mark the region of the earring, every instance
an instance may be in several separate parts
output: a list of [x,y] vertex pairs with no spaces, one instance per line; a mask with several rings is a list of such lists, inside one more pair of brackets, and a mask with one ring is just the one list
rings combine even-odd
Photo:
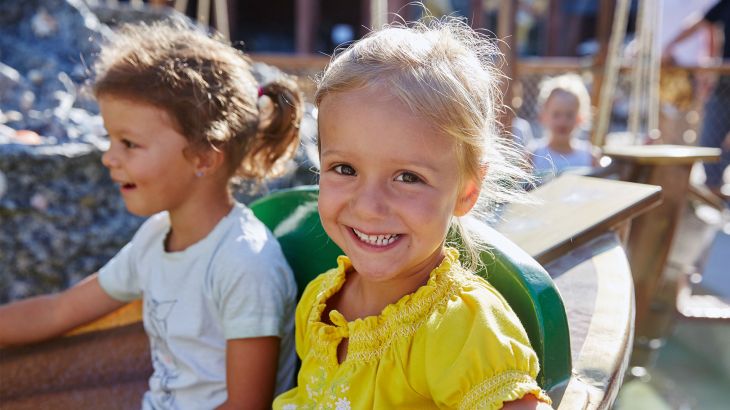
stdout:
[[200,177],[204,176],[204,172],[202,171],[197,171],[195,174],[196,177]]

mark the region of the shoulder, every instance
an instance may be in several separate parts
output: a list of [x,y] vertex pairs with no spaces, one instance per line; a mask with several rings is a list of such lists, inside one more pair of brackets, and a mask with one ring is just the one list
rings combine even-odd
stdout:
[[349,259],[345,256],[340,256],[337,260],[337,266],[320,274],[308,283],[302,293],[297,306],[297,315],[303,323],[312,320],[318,320],[320,315],[324,309],[323,302],[337,292],[345,281],[345,274],[350,265]]
[[530,148],[530,152],[534,155],[545,155],[549,153],[549,149],[544,141],[540,141],[540,142],[533,144]]
[[216,253],[238,260],[245,260],[249,262],[258,261],[264,262],[271,259],[275,262],[284,258],[280,245],[271,232],[261,221],[257,219],[251,210],[244,205],[237,203],[225,221],[226,225],[224,231],[218,240]]
[[300,304],[305,305],[314,305],[334,294],[345,280],[345,274],[349,265],[349,259],[343,255],[337,258],[337,266],[320,274],[310,281],[305,288],[300,299]]
[[574,138],[571,143],[572,147],[573,145],[574,150],[583,151],[589,152],[589,153],[593,151],[593,146],[590,141],[576,138]]
[[449,407],[473,403],[465,408],[497,408],[502,402],[516,399],[528,392],[541,393],[534,379],[539,371],[539,363],[524,329],[516,315],[499,292],[484,279],[471,273],[466,273],[458,281],[457,291],[450,297],[446,305],[436,309],[416,339],[412,351],[424,359],[423,372],[434,398]]
[[221,279],[227,275],[244,276],[248,279],[266,282],[283,278],[288,282],[293,280],[292,274],[279,243],[267,227],[253,215],[249,208],[241,204],[236,204],[234,208],[226,218],[220,234],[212,245],[211,262],[212,271],[216,273],[217,278]]
[[553,156],[552,152],[545,142],[541,142],[540,144],[534,146],[531,151],[530,161],[532,162],[534,168],[538,170],[546,170],[554,168],[553,160]]
[[595,156],[595,151],[593,145],[589,141],[583,140],[576,140],[575,144],[573,144],[574,150],[574,155],[577,156],[577,161],[580,161],[575,165],[587,166],[591,166],[593,162]]
[[[466,366],[470,363],[478,368],[472,382],[493,376],[509,369],[534,370],[538,367],[537,358],[531,346],[526,332],[519,319],[502,295],[490,284],[480,276],[467,272],[453,275],[452,287],[444,301],[436,304],[427,319],[415,335],[413,342],[413,351],[427,358],[426,367],[436,373],[458,362]],[[445,352],[443,346],[452,346]]]
[[469,330],[503,335],[521,339],[526,338],[526,334],[518,318],[502,295],[485,279],[470,272],[464,271],[454,275],[454,290],[445,309],[434,309],[434,315],[439,316],[438,332],[448,329],[446,333],[458,334],[463,332],[449,328],[461,326],[455,324],[473,323],[476,327]]
[[228,217],[229,229],[227,233],[227,238],[236,246],[242,248],[247,248],[256,253],[264,251],[269,251],[272,244],[278,244],[270,230],[257,218],[249,208],[242,204],[236,203],[233,209]]

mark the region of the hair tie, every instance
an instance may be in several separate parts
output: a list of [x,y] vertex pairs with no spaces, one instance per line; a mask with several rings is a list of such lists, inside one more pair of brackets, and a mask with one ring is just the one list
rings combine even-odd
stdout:
[[262,97],[264,94],[264,90],[263,86],[259,86],[258,89],[258,98]]

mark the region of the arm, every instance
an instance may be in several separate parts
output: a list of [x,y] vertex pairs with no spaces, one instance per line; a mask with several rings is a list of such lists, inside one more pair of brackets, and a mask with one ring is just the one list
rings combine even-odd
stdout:
[[712,24],[704,19],[704,16],[700,14],[693,14],[687,19],[683,28],[665,47],[662,53],[664,61],[671,60],[671,55],[675,46],[691,36],[702,28],[711,28]]
[[523,397],[521,399],[505,403],[502,408],[512,410],[550,410],[554,408],[546,403],[539,401],[535,396],[530,394]]
[[228,397],[226,402],[221,405],[217,410],[240,409],[271,409],[275,388],[278,363],[279,343],[279,337],[263,337],[228,340],[226,348],[226,380]]
[[5,345],[29,343],[46,339],[60,335],[73,328],[91,321],[122,306],[124,302],[113,299],[100,287],[97,274],[93,274],[73,287],[61,293],[39,296],[16,302],[0,307],[0,346]]

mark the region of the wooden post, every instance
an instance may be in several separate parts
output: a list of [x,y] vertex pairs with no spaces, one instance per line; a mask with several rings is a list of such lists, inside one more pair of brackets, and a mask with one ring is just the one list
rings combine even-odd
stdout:
[[598,17],[597,37],[599,44],[599,50],[595,58],[593,65],[593,82],[591,92],[591,107],[598,107],[603,80],[603,68],[606,63],[606,59],[609,47],[609,41],[611,32],[614,10],[614,0],[601,0]]
[[388,22],[392,22],[398,19],[398,15],[402,18],[407,21],[411,20],[407,10],[407,7],[411,0],[388,0],[388,5],[387,10],[388,14],[387,19]]
[[199,25],[203,25],[207,28],[209,24],[210,20],[210,0],[198,0],[197,4],[196,19]]
[[601,88],[598,111],[591,137],[591,142],[598,147],[603,147],[608,129],[609,121],[612,110],[615,87],[621,63],[621,49],[625,35],[629,12],[629,0],[616,0],[617,4],[612,27],[613,27],[608,46],[607,56],[605,66],[603,71],[605,76],[604,83]]
[[483,12],[484,14],[483,5],[483,0],[471,0],[470,7],[470,15],[471,27],[475,29],[483,28],[484,23],[483,20]]
[[223,35],[226,40],[230,40],[230,27],[228,11],[228,7],[227,0],[214,0],[214,6],[215,26],[217,31]]
[[388,0],[370,0],[370,27],[375,30],[379,29],[388,22]]
[[561,0],[550,0],[548,8],[547,27],[547,43],[546,56],[556,56],[560,55],[562,51],[562,47],[560,47],[562,34],[564,28],[563,25],[563,20],[561,10]]
[[296,54],[311,54],[314,50],[314,29],[319,19],[319,0],[296,0],[296,49]]

